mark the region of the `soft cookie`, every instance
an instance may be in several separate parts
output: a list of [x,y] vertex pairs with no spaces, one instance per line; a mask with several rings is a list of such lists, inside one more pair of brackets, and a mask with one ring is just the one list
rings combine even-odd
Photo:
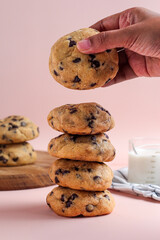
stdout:
[[6,119],[0,120],[0,144],[7,144],[24,142],[35,138],[38,137],[39,133],[39,129],[32,121],[25,117],[21,116],[17,116],[13,115],[5,118]]
[[92,216],[103,215],[111,213],[113,211],[115,204],[114,199],[110,192],[106,190],[101,192],[95,192],[83,191],[75,190],[67,188],[60,187],[56,187],[47,195],[47,199],[46,200],[48,205],[56,214],[67,217],[84,216]]
[[110,187],[112,182],[113,174],[112,170],[105,164],[104,163],[92,162],[78,161],[74,161],[66,159],[59,159],[54,162],[53,163],[49,171],[49,175],[53,183],[57,184],[61,186],[79,190],[96,191],[101,191],[105,190]]
[[78,50],[76,46],[77,42],[81,40],[89,37],[99,33],[97,30],[89,28],[84,28],[66,35],[58,40],[52,47],[50,56],[49,61],[49,66],[50,72],[54,79],[61,84],[67,88],[83,90],[87,89],[91,89],[99,87],[105,84],[109,79],[113,79],[117,73],[118,69],[118,55],[116,49],[109,49],[104,52],[95,54],[83,54]]
[[65,133],[83,135],[102,133],[106,131],[108,131],[114,127],[114,121],[110,113],[100,105],[96,103],[82,103],[78,104],[67,104],[56,108],[51,111],[48,116],[48,122],[51,127],[57,130]]
[[30,143],[25,142],[24,143],[6,144],[8,145],[2,144],[0,146],[0,166],[14,166],[30,164],[35,162],[37,157],[37,155]]
[[51,156],[54,156],[60,158],[66,158],[74,160],[92,161],[103,162],[111,161],[114,159],[115,155],[115,149],[108,138],[107,134],[101,133],[103,134],[89,135],[75,135],[63,134],[55,138],[51,139],[51,140],[48,145],[48,151]]

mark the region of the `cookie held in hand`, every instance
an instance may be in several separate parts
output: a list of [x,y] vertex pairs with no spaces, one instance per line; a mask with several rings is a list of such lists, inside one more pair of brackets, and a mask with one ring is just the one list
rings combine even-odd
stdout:
[[72,89],[83,90],[97,88],[103,86],[108,79],[113,79],[116,75],[118,71],[118,54],[116,49],[110,49],[105,51],[105,52],[93,54],[84,54],[79,51],[76,46],[77,42],[94,35],[100,32],[96,30],[91,28],[85,28],[73,32],[62,37],[52,46],[49,61],[49,66],[50,72],[54,79],[62,85],[68,88]]

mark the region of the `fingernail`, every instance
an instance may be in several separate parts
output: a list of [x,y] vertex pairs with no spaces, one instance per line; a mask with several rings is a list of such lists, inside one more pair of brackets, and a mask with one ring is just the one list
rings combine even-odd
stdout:
[[82,51],[84,50],[88,50],[91,46],[91,43],[89,39],[84,39],[86,40],[83,40],[77,43],[77,48]]

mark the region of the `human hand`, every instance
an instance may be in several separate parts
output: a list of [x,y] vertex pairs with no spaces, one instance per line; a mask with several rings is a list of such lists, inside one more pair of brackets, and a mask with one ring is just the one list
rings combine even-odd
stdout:
[[119,52],[119,70],[116,77],[111,81],[103,86],[110,86],[110,85],[134,78],[143,76],[148,77],[153,77],[160,76],[160,15],[143,8],[132,8],[124,11],[111,16],[107,17],[103,19],[91,26],[91,27],[100,31],[100,33],[81,41],[77,45],[77,47],[81,52],[86,54],[102,52],[107,49],[116,48],[124,48],[124,51]]

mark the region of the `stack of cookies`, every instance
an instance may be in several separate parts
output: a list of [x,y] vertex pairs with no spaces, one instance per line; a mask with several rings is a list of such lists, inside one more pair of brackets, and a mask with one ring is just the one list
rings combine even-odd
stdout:
[[83,103],[74,105],[68,104],[56,108],[51,111],[48,116],[48,123],[52,128],[65,133],[51,140],[48,146],[48,150],[49,154],[58,158],[52,165],[49,171],[50,178],[54,183],[60,186],[55,188],[47,195],[47,203],[51,209],[59,215],[69,217],[82,215],[83,216],[90,216],[103,215],[112,212],[114,205],[114,200],[110,192],[106,189],[110,187],[113,176],[112,170],[104,163],[113,160],[115,156],[115,150],[108,137],[104,132],[108,131],[114,127],[114,121],[110,113],[97,103]]
[[39,128],[29,119],[25,117],[21,116],[17,116],[13,115],[5,118],[6,119],[0,120],[0,166],[15,166],[29,164],[34,163],[37,157],[36,153],[30,143],[26,142],[27,141],[35,138],[38,137],[39,133]]

